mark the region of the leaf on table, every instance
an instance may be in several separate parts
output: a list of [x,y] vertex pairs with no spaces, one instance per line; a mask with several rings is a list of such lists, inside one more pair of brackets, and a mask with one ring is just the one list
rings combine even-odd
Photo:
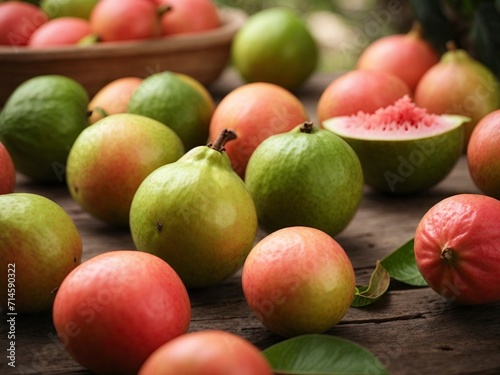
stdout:
[[490,68],[497,76],[500,76],[500,12],[496,10],[500,5],[496,6],[496,4],[492,2],[481,3],[477,9],[472,20],[470,35],[473,47],[474,57]]
[[266,349],[262,352],[269,362],[275,375],[296,375],[300,374],[315,375],[352,375],[357,374],[388,375],[387,371],[378,358],[365,348],[351,341],[326,334],[308,334],[285,340]]
[[414,249],[414,239],[411,239],[386,257],[380,262],[388,272],[390,276],[394,279],[412,286],[426,286],[427,284],[418,269],[415,258]]
[[390,275],[381,263],[380,261],[377,261],[376,267],[372,274],[370,278],[369,285],[365,286],[360,286],[356,287],[355,296],[353,301],[351,304],[352,307],[363,307],[373,303],[379,299],[387,290],[389,286],[390,282]]

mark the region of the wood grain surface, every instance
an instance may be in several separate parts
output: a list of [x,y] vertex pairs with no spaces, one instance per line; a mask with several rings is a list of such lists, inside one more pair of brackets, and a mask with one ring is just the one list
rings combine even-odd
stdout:
[[[445,301],[429,288],[411,288],[392,281],[389,292],[375,304],[364,308],[351,308],[343,320],[327,333],[352,340],[372,351],[393,375],[420,374],[500,374],[500,303],[484,306],[461,306]],[[351,223],[336,239],[344,248],[352,260],[359,283],[365,283],[377,260],[382,258],[411,238],[421,217],[432,205],[453,194],[478,192],[469,176],[465,156],[463,156],[447,178],[428,192],[413,197],[394,197],[379,195],[366,188],[361,206]],[[0,374],[90,374],[68,355],[57,338],[51,320],[49,313],[40,315],[18,316],[16,325],[17,369],[6,367],[7,329],[5,315],[2,314],[0,337]],[[238,273],[219,286],[189,292],[193,308],[191,331],[207,329],[220,329],[240,334],[262,349],[283,339],[268,331],[252,315],[243,297]],[[94,219],[83,211],[73,202],[64,186],[39,186],[19,177],[17,191],[32,192],[49,197],[65,208],[74,220],[82,236],[84,245],[84,260],[103,252],[121,249],[135,249],[129,231],[114,229]],[[318,73],[296,94],[306,104],[311,117],[315,119],[315,107],[320,94],[335,75]],[[210,89],[217,101],[241,83],[232,71],[227,71]],[[260,232],[257,241],[266,234]]]

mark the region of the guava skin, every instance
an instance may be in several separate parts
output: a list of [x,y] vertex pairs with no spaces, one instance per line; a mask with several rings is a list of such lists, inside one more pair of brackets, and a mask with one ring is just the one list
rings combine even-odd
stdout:
[[476,186],[485,194],[500,200],[500,110],[496,110],[483,118],[476,126],[472,133],[467,150],[467,161],[470,174]]
[[3,311],[7,311],[8,307],[8,269],[14,271],[15,275],[15,311],[19,313],[39,313],[51,310],[55,295],[54,292],[72,270],[80,264],[82,255],[82,242],[78,230],[69,215],[58,205],[47,198],[35,194],[21,193],[0,195],[0,306]]
[[342,247],[332,238],[322,231],[308,227],[287,227],[271,234],[264,238],[252,249],[245,262],[242,273],[242,286],[247,303],[258,319],[271,331],[283,337],[291,337],[303,334],[325,332],[341,320],[349,308],[354,296],[356,282],[352,264]]
[[138,375],[226,375],[272,375],[271,367],[259,350],[246,340],[239,336],[228,332],[215,330],[205,330],[186,334],[172,340],[155,351],[143,365]]
[[197,33],[217,28],[221,26],[221,20],[219,16],[218,10],[215,4],[212,0],[154,0],[160,5],[168,6],[170,8],[164,12],[161,17],[162,29],[162,34],[167,35]]
[[206,146],[200,146],[191,150],[176,162],[159,168],[147,177],[136,192],[130,210],[130,227],[134,243],[138,250],[152,253],[167,261],[176,271],[188,288],[204,287],[217,284],[232,275],[240,268],[252,246],[258,229],[257,217],[253,201],[244,183],[233,170],[226,154]]
[[12,193],[14,190],[16,182],[16,174],[15,167],[8,151],[0,141],[0,195],[5,194]]
[[445,298],[458,303],[472,305],[493,303],[500,301],[500,223],[500,201],[488,196],[476,194],[460,194],[446,198],[435,205],[423,216],[416,230],[414,248],[417,265],[422,275],[432,289]]
[[9,1],[0,4],[0,45],[6,45],[14,47],[21,46],[25,46],[33,33],[36,29],[48,21],[48,16],[38,7],[34,5],[19,1]]
[[188,293],[178,276],[168,264],[153,255],[132,250],[114,250],[96,256],[83,263],[67,276],[57,292],[52,313],[54,326],[61,341],[70,355],[79,363],[95,374],[110,374],[135,375],[149,355],[166,342],[188,331],[191,317],[191,307]]
[[91,31],[89,22],[80,18],[74,17],[62,17],[50,20],[46,23],[38,28],[32,35],[28,42],[28,46],[34,48],[45,48],[54,46],[69,45],[76,45],[82,39],[90,35]]
[[256,148],[249,161],[245,177],[245,182],[255,203],[260,225],[268,233],[288,226],[310,226],[321,230],[333,236],[339,233],[350,223],[360,204],[363,192],[363,176],[360,161],[351,147],[343,140],[331,132],[313,127],[310,133],[300,131],[304,125],[300,125],[291,131],[269,137]]

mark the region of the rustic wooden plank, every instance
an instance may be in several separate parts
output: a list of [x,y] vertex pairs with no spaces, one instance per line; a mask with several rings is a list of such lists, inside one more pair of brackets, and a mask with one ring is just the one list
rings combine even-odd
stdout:
[[[392,283],[388,294],[373,305],[360,309],[351,308],[343,320],[328,333],[352,340],[372,350],[388,368],[391,374],[500,374],[500,304],[485,306],[461,306],[444,301],[429,288],[410,288],[398,283]],[[468,173],[464,155],[448,177],[436,187],[425,193],[410,197],[392,197],[375,193],[367,188],[359,210],[350,225],[336,238],[346,250],[354,265],[358,283],[365,283],[376,262],[412,237],[420,218],[433,204],[450,195],[468,192],[477,193]],[[283,339],[267,330],[252,314],[245,302],[241,288],[240,272],[221,284],[211,288],[189,291],[194,313],[190,330],[221,329],[240,334],[262,349]],[[0,357],[0,374],[90,374],[72,360],[56,337],[50,314],[18,316],[16,339],[18,369],[4,367],[5,357]],[[33,184],[20,176],[17,191],[31,192],[45,195],[65,208],[74,220],[82,236],[84,247],[84,260],[106,251],[135,248],[128,230],[113,228],[82,211],[70,197],[64,185],[43,185]],[[325,86],[333,79],[335,75],[316,75],[297,94],[306,105],[311,116],[315,118],[315,104]],[[231,70],[210,88],[218,100],[241,83]],[[3,351],[7,344],[6,335],[7,327],[3,318],[0,327],[0,347]],[[267,233],[260,232],[257,241]]]

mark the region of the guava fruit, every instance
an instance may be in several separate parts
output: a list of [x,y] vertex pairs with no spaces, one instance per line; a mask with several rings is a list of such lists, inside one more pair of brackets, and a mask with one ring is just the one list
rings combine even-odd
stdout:
[[186,150],[202,145],[206,145],[210,122],[215,106],[213,99],[207,89],[198,81],[188,75],[166,71],[154,74],[144,79],[142,83],[135,90],[128,103],[127,112],[143,115],[158,120],[176,132],[182,140]]
[[161,13],[158,9],[158,5],[153,0],[100,0],[95,5],[90,15],[89,21],[91,26],[92,34],[98,36],[100,40],[104,42],[134,40],[148,39],[160,36],[161,32]]
[[384,71],[396,75],[406,82],[409,87],[413,92],[416,88],[422,76],[433,66],[439,62],[439,54],[428,41],[423,38],[423,29],[419,23],[415,22],[411,30],[406,34],[399,34],[386,36],[378,39],[371,43],[360,55],[356,65],[357,69],[370,69]]
[[333,236],[342,231],[352,219],[361,201],[363,190],[363,175],[360,162],[354,151],[343,139],[328,131],[314,127],[311,122],[306,122],[287,132],[271,136],[262,142],[255,150],[250,158],[245,175],[245,182],[256,206],[260,226],[268,232],[291,226],[305,226],[317,228]]
[[467,150],[467,159],[468,167],[471,177],[475,184],[484,194],[500,199],[500,110],[497,110],[483,117],[475,127],[470,138]]
[[168,342],[153,352],[140,369],[138,375],[179,375],[183,374],[196,375],[234,375],[238,374],[253,375],[272,375],[271,367],[259,350],[248,341],[237,335],[229,332],[218,330],[205,330],[191,333],[180,336]]
[[57,75],[42,75],[27,80],[15,89],[8,99],[0,115],[0,139],[8,150],[18,171],[36,181],[63,182],[67,156],[74,141],[84,128],[88,126],[88,118],[87,107],[89,99],[87,91],[76,81],[68,77]]
[[66,182],[71,196],[83,209],[99,219],[116,226],[128,226],[130,205],[137,189],[144,179],[153,171],[163,165],[177,161],[184,153],[184,148],[180,139],[175,132],[158,121],[144,116],[126,113],[108,116],[85,129],[78,137],[72,147],[68,156]]
[[319,50],[316,42],[304,21],[293,10],[282,7],[275,7],[262,10],[250,16],[243,27],[237,32],[232,42],[231,55],[234,66],[246,82],[267,82],[276,84],[290,90],[294,90],[303,84],[310,75],[315,71],[319,57]]
[[477,194],[457,194],[444,199],[431,207],[418,224],[415,234],[414,250],[417,265],[420,272],[432,289],[449,300],[464,304],[486,304],[500,301],[500,201],[494,198]]
[[410,194],[425,191],[443,180],[456,164],[462,152],[464,128],[463,124],[468,121],[467,117],[456,115],[441,115],[429,114],[425,109],[417,107],[408,96],[398,99],[394,104],[378,110],[374,114],[358,113],[358,115],[334,117],[323,122],[323,127],[342,137],[356,152],[362,164],[365,183],[376,191],[393,194]]
[[52,314],[54,326],[60,340],[69,354],[79,363],[95,374],[108,374],[135,375],[149,355],[168,341],[187,332],[190,324],[191,314],[191,307],[188,293],[178,276],[168,264],[159,258],[150,254],[131,250],[113,250],[97,255],[86,261],[72,271],[64,280],[57,291]]
[[[36,313],[50,310],[54,301],[55,291],[71,271],[80,264],[82,253],[82,243],[80,235],[73,221],[66,211],[52,200],[36,194],[26,193],[13,193],[0,196],[0,306],[2,310],[21,313]],[[13,304],[8,304],[9,298]]]
[[353,301],[356,284],[354,269],[350,260],[342,247],[326,233],[310,227],[286,227],[263,238],[250,252],[244,264],[242,272],[242,286],[246,301],[256,317],[271,331],[283,337],[290,337],[304,334],[324,332],[331,328],[343,318]]
[[19,1],[9,1],[0,4],[0,45],[8,45],[14,47],[26,45],[32,34],[37,28],[47,22],[48,18],[46,14],[38,7],[34,5]]
[[221,26],[221,19],[216,4],[211,0],[155,0],[159,5],[163,5],[166,9],[161,17],[162,29],[162,34],[167,36],[169,35],[198,33],[217,28]]
[[34,48],[40,48],[67,45],[75,45],[83,38],[87,37],[91,33],[89,21],[75,17],[62,17],[50,20],[38,28],[32,35],[28,42],[28,46]]
[[474,127],[484,116],[493,111],[500,108],[500,87],[498,83],[498,79],[488,67],[473,58],[464,49],[457,49],[453,43],[447,43],[448,50],[441,58],[440,62],[427,71],[420,81],[416,89],[414,99],[417,106],[425,108],[431,113],[442,114],[457,114],[469,117],[470,121],[465,124],[464,149],[465,150]]
[[223,150],[226,142],[235,136],[233,132],[224,130],[212,145],[195,147],[177,161],[159,168],[150,174],[139,187],[133,199],[130,211],[130,227],[132,238],[137,249],[157,255],[166,261],[174,268],[188,288],[203,287],[217,284],[232,275],[239,269],[252,246],[258,229],[257,217],[253,201],[243,181],[233,170],[229,159]]

